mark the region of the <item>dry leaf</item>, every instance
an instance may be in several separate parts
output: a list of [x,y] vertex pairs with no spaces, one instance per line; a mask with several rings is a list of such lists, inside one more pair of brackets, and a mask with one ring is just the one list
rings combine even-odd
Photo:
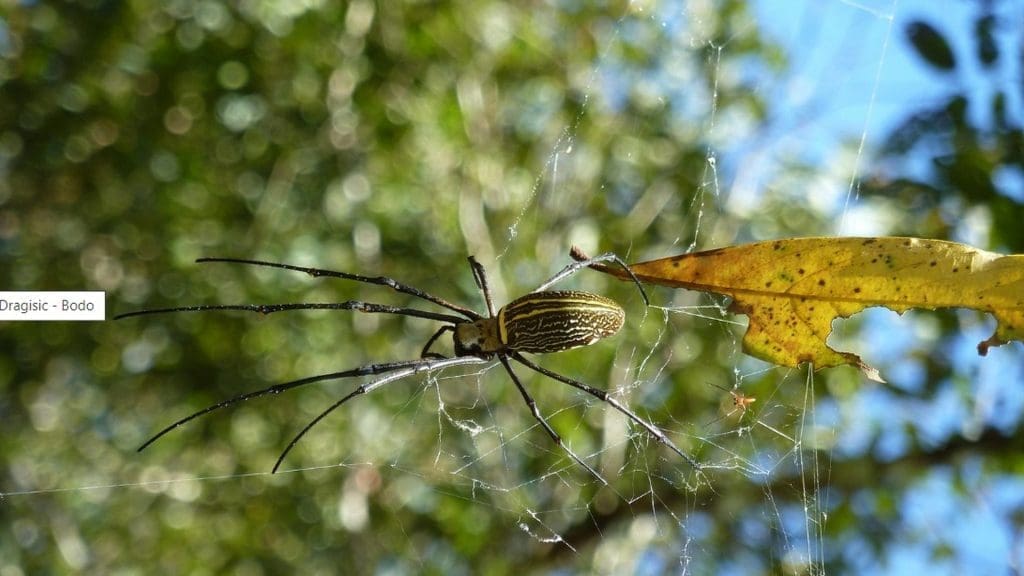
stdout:
[[[978,345],[979,354],[985,355],[989,347],[1024,338],[1024,255],[1002,255],[951,242],[911,238],[882,237],[878,238],[800,238],[756,243],[688,254],[629,265],[634,274],[644,282],[716,293],[734,298],[729,310],[748,315],[751,321],[743,341],[746,353],[776,364],[793,367],[808,361],[817,369],[845,364],[857,365],[871,379],[882,381],[878,373],[854,354],[833,350],[825,344],[834,318],[846,318],[868,307],[882,306],[901,313],[911,308],[965,307],[991,313],[999,321],[993,336]],[[629,279],[623,269],[597,264],[594,268],[623,279]],[[574,248],[574,258],[584,256]]]

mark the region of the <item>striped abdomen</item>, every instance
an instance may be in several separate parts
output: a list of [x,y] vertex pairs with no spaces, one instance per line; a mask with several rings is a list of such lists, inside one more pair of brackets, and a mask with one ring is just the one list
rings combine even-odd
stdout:
[[500,341],[510,350],[535,353],[550,353],[588,345],[616,333],[623,325],[625,313],[617,303],[607,298],[590,293],[574,291],[547,291],[528,294],[507,304],[498,312],[497,321]]

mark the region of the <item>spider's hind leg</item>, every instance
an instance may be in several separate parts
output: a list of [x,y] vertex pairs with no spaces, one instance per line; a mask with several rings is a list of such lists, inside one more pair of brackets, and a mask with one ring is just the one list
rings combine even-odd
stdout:
[[643,428],[660,443],[666,446],[678,455],[698,473],[702,473],[704,466],[680,448],[668,438],[666,434],[656,426],[639,416],[620,402],[605,390],[599,389],[574,379],[562,375],[537,364],[526,358],[521,354],[515,353],[512,358],[529,368],[543,375],[571,386],[588,394],[606,403]]
[[517,387],[533,416],[542,427],[557,445],[561,448],[578,464],[585,469],[606,487],[610,484],[592,467],[585,462],[570,449],[564,442],[560,436],[548,423],[539,410],[534,399],[525,388],[513,370],[506,356],[498,354],[498,358]]

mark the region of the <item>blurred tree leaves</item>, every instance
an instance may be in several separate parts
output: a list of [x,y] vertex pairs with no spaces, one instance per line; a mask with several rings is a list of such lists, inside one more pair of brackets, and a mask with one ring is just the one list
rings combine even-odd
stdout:
[[[970,53],[980,66],[975,69],[978,78],[968,83],[967,71],[957,70],[961,81],[952,85],[945,100],[910,112],[902,123],[888,136],[881,158],[885,169],[876,172],[881,178],[868,181],[865,194],[894,197],[912,202],[932,218],[929,235],[937,237],[955,236],[954,229],[963,225],[961,216],[978,208],[993,220],[991,247],[1017,253],[1024,245],[1024,231],[1014,224],[1024,217],[1022,198],[1010,192],[1024,174],[1024,151],[1020,120],[1015,110],[1008,108],[1019,95],[1020,87],[1005,82],[1006,60],[998,67],[997,50],[992,34],[997,27],[995,6],[980,7],[973,28],[976,49]],[[953,73],[951,45],[936,28],[923,22],[913,22],[907,25],[907,33],[922,60]],[[925,175],[912,181],[882,176],[890,172],[899,173],[924,150],[937,150]]]
[[[4,11],[0,67],[0,251],[4,289],[104,289],[111,313],[162,304],[363,299],[405,303],[386,291],[224,266],[196,267],[198,256],[251,256],[393,276],[455,300],[480,304],[464,258],[472,253],[488,265],[500,301],[530,288],[565,263],[570,233],[619,250],[602,237],[641,237],[660,213],[665,227],[683,221],[704,160],[697,131],[652,81],[667,70],[700,74],[686,89],[696,98],[733,98],[704,67],[707,57],[678,28],[664,29],[656,18],[629,16],[629,6],[477,3],[379,3],[364,1],[324,4],[94,2],[8,6]],[[291,459],[295,467],[350,463],[342,468],[248,478],[233,475],[266,471],[293,431],[346,388],[322,387],[246,406],[195,422],[139,455],[133,449],[170,418],[271,382],[377,361],[414,357],[435,326],[405,319],[303,314],[277,320],[195,315],[92,325],[11,324],[1,331],[2,490],[12,492],[74,486],[73,491],[5,497],[1,505],[3,569],[107,572],[124,569],[181,573],[337,572],[339,557],[355,572],[506,573],[544,562],[567,563],[552,535],[572,531],[587,549],[595,490],[529,422],[529,412],[505,381],[490,374],[444,374],[435,388],[411,381],[387,388],[309,436]],[[562,389],[528,379],[545,411],[575,449],[639,459],[625,430],[602,441],[602,411]],[[616,361],[616,345],[544,361],[553,368],[605,386]],[[745,10],[740,3],[723,2],[700,32],[727,39]],[[655,399],[658,413],[685,419],[692,406],[681,397]],[[611,530],[628,501],[610,494],[600,497]],[[644,493],[651,481],[638,475],[618,483],[625,492]],[[662,486],[682,487],[674,472],[686,464],[668,460]],[[757,56],[761,45],[750,35],[733,54]],[[608,283],[592,275],[579,281],[598,291]],[[635,293],[610,289],[636,311]]]
[[956,66],[956,60],[952,49],[942,34],[937,29],[927,22],[921,20],[910,22],[906,27],[906,33],[909,40],[921,58],[938,70],[944,72],[952,71]]
[[[390,276],[460,302],[481,306],[464,258],[472,253],[487,265],[500,303],[529,289],[565,263],[569,244],[652,257],[678,252],[679,242],[707,243],[765,228],[779,235],[818,233],[828,223],[810,204],[774,196],[756,213],[737,216],[725,208],[729,168],[708,151],[747,134],[735,127],[771,120],[787,101],[765,98],[755,78],[785,74],[787,55],[761,36],[747,4],[730,0],[691,6],[651,3],[348,2],[341,3],[93,2],[5,4],[0,11],[0,284],[5,289],[104,289],[111,311],[189,303],[366,300],[407,303],[377,289],[191,262],[198,256],[249,256]],[[579,453],[594,454],[617,475],[613,492],[598,489],[535,429],[515,390],[495,374],[442,374],[436,387],[413,381],[388,388],[330,419],[291,456],[294,467],[329,467],[275,476],[237,476],[267,471],[291,433],[348,387],[321,387],[249,405],[182,429],[141,455],[133,451],[151,431],[189,411],[268,383],[385,360],[414,357],[436,326],[408,320],[309,314],[263,320],[226,314],[98,324],[21,324],[0,326],[0,491],[76,488],[0,499],[0,569],[27,572],[277,573],[281,572],[494,573],[564,570],[673,571],[681,566],[715,573],[725,560],[750,571],[796,571],[789,518],[805,519],[804,472],[789,459],[766,476],[730,468],[711,489],[687,490],[685,467],[605,415],[607,410],[541,379],[527,381],[546,415]],[[909,112],[860,190],[870,198],[886,198],[918,216],[891,233],[953,237],[966,210],[986,211],[993,219],[991,247],[1021,253],[1020,199],[1008,194],[999,174],[1020,170],[1020,138],[1011,91],[995,72],[1009,60],[988,45],[1003,19],[982,10],[975,57],[953,51],[951,78],[978,57],[994,89],[986,100],[954,88],[947,101]],[[702,458],[747,464],[793,451],[795,443],[760,427],[756,455],[734,421],[714,422],[723,392],[700,381],[731,382],[737,375],[737,340],[721,323],[642,317],[634,290],[582,273],[576,285],[613,296],[626,306],[632,322],[615,343],[543,358],[543,365],[608,389],[627,384],[622,398]],[[883,465],[869,449],[835,458],[828,488],[836,504],[822,535],[831,544],[858,534],[883,555],[897,526],[892,497],[873,490],[876,472],[888,486],[912,491],[920,470],[956,461],[966,449],[957,437],[938,447],[915,444],[906,459]],[[758,399],[750,419],[779,428],[800,420],[800,376],[745,368],[744,392]],[[956,379],[941,347],[924,361],[930,393]],[[815,389],[842,400],[857,380],[840,372]],[[938,144],[927,178],[904,169],[912,154]],[[984,453],[1006,454],[1013,440],[985,433]],[[690,296],[660,296],[685,309],[701,303]],[[825,567],[848,568],[853,563],[838,552]],[[912,395],[888,390],[917,414]],[[789,174],[822,171],[812,164],[794,166]],[[786,189],[786,174],[765,187]]]

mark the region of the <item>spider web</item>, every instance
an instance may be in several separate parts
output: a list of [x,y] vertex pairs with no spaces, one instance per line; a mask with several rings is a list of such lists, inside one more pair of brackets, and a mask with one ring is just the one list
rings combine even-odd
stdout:
[[[605,572],[639,572],[751,573],[781,566],[786,573],[825,573],[826,558],[824,528],[828,513],[827,481],[837,422],[818,422],[813,372],[772,369],[742,355],[739,343],[743,323],[727,313],[722,300],[660,293],[649,309],[628,308],[637,327],[617,348],[611,376],[602,378],[617,399],[628,403],[698,455],[705,469],[698,473],[677,458],[658,451],[649,434],[591,398],[562,394],[546,412],[550,418],[572,411],[581,429],[588,419],[601,421],[602,443],[581,453],[614,480],[609,488],[591,480],[580,488],[581,477],[568,459],[519,483],[485,481],[471,475],[476,460],[455,470],[488,491],[497,507],[519,514],[521,530],[539,542],[557,545],[579,555],[584,544],[592,567]],[[574,195],[577,160],[588,143],[579,141],[591,107],[617,108],[632,89],[672,109],[671,118],[698,127],[704,147],[704,166],[695,191],[678,209],[676,234],[636,250],[634,236],[612,245],[633,261],[717,246],[723,214],[736,212],[747,227],[756,227],[755,207],[770,202],[759,189],[781,180],[798,189],[802,182],[772,164],[810,152],[784,134],[795,125],[813,135],[818,155],[848,155],[847,170],[817,176],[814,192],[833,196],[835,233],[843,232],[850,205],[856,204],[856,182],[896,7],[894,2],[875,7],[841,3],[820,11],[858,26],[870,25],[878,44],[855,64],[877,74],[854,97],[859,124],[822,128],[814,123],[836,122],[827,109],[850,104],[830,101],[824,88],[813,89],[802,107],[826,118],[781,117],[757,126],[719,115],[719,82],[737,82],[723,66],[733,46],[760,30],[756,22],[741,22],[730,28],[734,35],[721,43],[702,36],[700,6],[669,3],[632,3],[630,14],[619,21],[590,74],[581,112],[561,134],[507,234],[498,259],[515,260],[525,241],[557,227],[558,215],[572,212],[580,197]],[[716,537],[704,505],[736,487],[761,493],[755,508],[739,512],[752,549],[771,549],[779,558],[755,557],[739,548],[729,560],[704,555]],[[682,365],[674,351],[698,356],[688,326],[696,322],[715,327],[734,368],[728,380],[718,382],[690,366],[683,378],[671,376]],[[674,38],[659,63],[641,70],[620,59],[638,22],[655,22]],[[467,425],[443,410],[444,420],[474,435],[491,432],[500,439],[480,456],[522,449],[523,430],[538,438],[535,424]],[[822,62],[804,62],[809,68],[778,79],[753,72],[752,88],[779,100],[809,80],[827,86],[850,79],[811,75]],[[600,232],[578,224],[557,239],[562,247],[577,243],[593,254],[610,245]],[[671,395],[665,386],[685,386],[692,401],[713,407],[682,416],[657,407]],[[630,535],[602,533],[607,498],[627,512]],[[596,543],[560,528],[566,516],[591,516]],[[538,486],[575,487],[552,509],[536,503]],[[651,203],[664,208],[668,203],[653,192],[633,196],[624,214],[627,219]],[[691,66],[714,77],[706,90],[685,81]],[[760,393],[748,404],[741,403],[749,383],[757,383]],[[553,272],[562,255],[556,252],[540,258]],[[859,131],[860,138],[852,148],[840,140]],[[518,478],[517,469],[505,466],[506,478]],[[730,165],[730,176],[723,178],[719,164]],[[663,212],[644,222],[650,228]],[[538,443],[529,450],[552,450]],[[638,239],[649,230],[633,232]]]
[[[559,285],[611,295],[627,309],[627,325],[618,336],[583,349],[533,359],[545,367],[603,389],[659,428],[706,467],[701,474],[598,399],[516,367],[544,414],[572,450],[600,472],[608,486],[587,474],[544,434],[498,365],[445,371],[374,393],[377,397],[346,411],[344,429],[321,427],[306,437],[294,464],[273,478],[268,472],[236,472],[237,456],[199,450],[175,460],[187,440],[129,466],[72,474],[17,456],[14,489],[3,488],[1,506],[55,507],[63,531],[55,539],[67,566],[84,570],[94,556],[72,517],[88,517],[110,500],[131,500],[140,509],[166,499],[159,521],[182,528],[204,515],[211,494],[243,491],[253,500],[267,499],[273,489],[331,491],[331,529],[353,535],[397,526],[398,574],[433,565],[428,554],[456,557],[450,546],[424,546],[401,512],[468,503],[480,525],[509,525],[521,534],[511,550],[544,560],[549,570],[612,573],[825,573],[835,556],[851,553],[832,542],[826,528],[837,501],[829,495],[834,458],[858,442],[857,395],[818,396],[824,375],[771,367],[741,354],[743,319],[726,312],[726,300],[652,288],[652,306],[645,308],[635,289],[584,271]],[[925,8],[896,1],[829,2],[755,3],[748,10],[723,13],[702,2],[632,2],[594,33],[597,56],[572,72],[580,105],[567,119],[546,113],[528,178],[515,180],[503,204],[466,194],[454,201],[466,250],[486,264],[498,305],[542,283],[567,262],[568,248],[574,244],[593,254],[611,249],[632,262],[759,238],[880,232],[870,209],[860,204],[857,187],[871,143],[882,137],[904,102],[892,96],[903,87],[887,68],[895,65],[894,30],[909,11]],[[268,358],[255,366],[231,365],[210,380],[268,382],[339,369],[330,352],[353,334],[318,325],[293,332],[306,347],[288,361],[271,355],[277,333],[262,324],[249,326],[245,345],[266,351]],[[290,403],[242,407],[227,417],[235,448],[243,453],[281,444],[279,428],[336,400],[338,388],[305,391]],[[635,166],[652,146],[671,159],[660,174],[676,175],[686,160],[671,153],[684,145],[700,151],[700,170],[681,178],[646,181]],[[271,230],[295,174],[282,165],[259,203],[253,237]],[[355,265],[372,265],[392,240],[368,217],[354,226]],[[131,372],[145,372],[172,338],[158,325],[125,350]],[[330,267],[314,237],[299,236],[280,251],[282,261]],[[266,290],[329,300],[337,295],[256,270],[251,277]],[[630,134],[651,107],[663,109],[667,136],[661,143],[631,141]],[[371,338],[394,324],[373,316],[358,316],[351,325],[370,351],[395,343]],[[218,300],[239,301],[249,294],[228,272],[212,271]],[[54,401],[36,400],[32,420],[42,432],[59,429]],[[351,176],[324,202],[329,213],[335,196],[368,198],[368,182]],[[39,540],[38,528],[15,508],[14,539],[28,546]],[[142,428],[163,407],[150,403],[116,419]],[[592,125],[615,117],[621,138],[595,142]],[[654,39],[664,44],[651,61],[635,61],[635,49]],[[763,118],[755,102],[736,104],[744,90],[771,105]],[[783,67],[749,47],[758,41],[765,54],[777,49],[787,61]],[[592,213],[611,213],[622,224],[608,231]],[[789,219],[778,217],[778,205],[800,206]],[[861,339],[855,334],[840,346],[856,350]],[[49,366],[52,372],[74,374],[75,366]],[[469,269],[433,277],[440,283]],[[804,218],[805,206],[826,224]],[[838,388],[858,378],[827,380]],[[164,291],[182,297],[180,284]]]

